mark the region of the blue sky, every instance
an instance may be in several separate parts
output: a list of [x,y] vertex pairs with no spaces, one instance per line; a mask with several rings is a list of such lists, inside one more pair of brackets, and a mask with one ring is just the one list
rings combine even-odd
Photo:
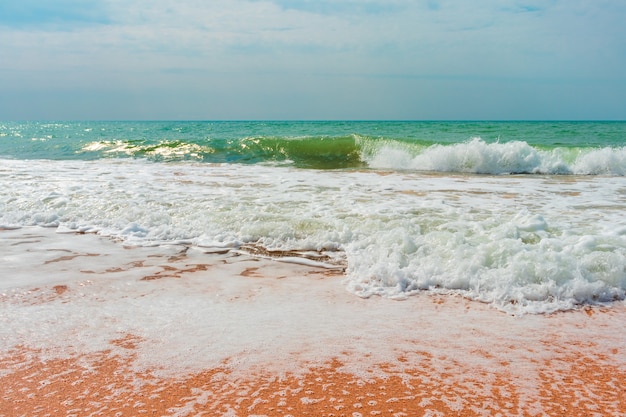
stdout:
[[626,3],[622,0],[481,0],[334,0],[151,0],[0,0],[0,120],[65,119],[417,119],[421,120],[478,119],[626,119]]

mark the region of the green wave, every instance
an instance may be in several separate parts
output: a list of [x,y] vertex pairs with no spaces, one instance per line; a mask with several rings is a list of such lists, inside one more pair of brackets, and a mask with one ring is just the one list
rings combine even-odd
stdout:
[[157,161],[169,161],[192,160],[216,163],[276,164],[315,169],[338,169],[367,167],[369,161],[382,149],[395,149],[416,156],[433,143],[421,141],[371,137],[353,134],[344,136],[318,136],[284,137],[263,136],[216,140],[207,139],[193,142],[177,141],[161,141],[154,143],[138,140],[97,141],[88,143],[81,148],[80,152],[95,157],[128,157],[145,158]]
[[236,139],[212,140],[208,139],[192,143],[181,141],[163,141],[152,143],[136,140],[100,141],[87,143],[80,149],[81,153],[99,157],[134,157],[162,161],[193,160],[217,163],[269,163],[291,165],[301,168],[326,169],[333,169],[363,167],[365,164],[362,158],[363,139],[355,135],[334,137],[327,136],[321,137],[248,137]]
[[624,175],[626,171],[626,147],[614,148],[534,146],[522,141],[504,142],[486,142],[479,138],[474,138],[465,142],[449,144],[435,143],[423,140],[376,137],[353,134],[341,136],[308,136],[294,137],[254,136],[231,139],[202,139],[193,141],[165,140],[154,142],[138,140],[123,140],[90,142],[84,145],[79,152],[89,158],[126,157],[143,158],[156,161],[174,161],[189,160],[212,163],[268,164],[314,169],[329,169],[368,168],[390,170],[408,170],[442,172],[461,172],[487,174],[519,173],[540,174],[591,174]]
[[246,138],[239,141],[237,149],[241,151],[241,158],[247,162],[270,162],[285,163],[304,168],[329,169],[359,167],[364,165],[361,155],[361,149],[354,136],[343,136],[341,137],[303,137],[291,138],[269,137]]

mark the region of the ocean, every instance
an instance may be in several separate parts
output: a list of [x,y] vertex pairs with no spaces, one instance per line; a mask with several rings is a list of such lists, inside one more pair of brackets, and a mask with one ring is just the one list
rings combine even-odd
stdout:
[[[550,313],[586,306],[624,304],[626,291],[626,122],[482,122],[322,121],[84,122],[0,122],[0,229],[11,230],[35,226],[53,229],[60,233],[99,234],[131,247],[181,246],[243,252],[260,257],[344,271],[341,289],[363,298],[376,296],[402,300],[417,294],[454,295],[482,302],[510,314]],[[0,289],[17,287],[21,283],[5,278]]]

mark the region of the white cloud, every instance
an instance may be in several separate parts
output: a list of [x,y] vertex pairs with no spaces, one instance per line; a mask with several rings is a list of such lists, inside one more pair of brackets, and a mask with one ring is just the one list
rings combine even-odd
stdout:
[[21,28],[28,28],[38,26],[44,26],[50,28],[62,29],[68,25],[82,25],[104,23],[108,23],[108,18],[106,12],[101,3],[95,0],[54,0],[45,2],[36,0],[22,0],[18,1],[4,1],[0,3],[0,26],[5,26]]
[[[416,108],[447,97],[462,101],[465,95],[476,95],[476,85],[517,83],[510,91],[520,103],[525,94],[542,94],[547,84],[606,83],[611,78],[625,89],[626,53],[624,48],[626,7],[617,1],[587,2],[583,0],[534,2],[486,0],[479,3],[459,0],[397,1],[215,0],[177,0],[133,1],[111,0],[99,3],[97,22],[68,18],[63,26],[33,21],[28,25],[0,24],[0,95],[6,90],[18,98],[21,90],[52,94],[65,91],[93,92],[94,102],[102,90],[118,91],[120,97],[131,91],[140,101],[142,96],[179,97],[178,105],[184,107],[186,102],[219,108],[212,100],[231,103],[234,118],[238,109],[255,105],[260,118],[269,107],[266,103],[276,96],[276,114],[294,110],[280,104],[288,99],[309,101],[314,108],[331,108],[335,102],[339,113],[352,103],[352,108],[363,110],[366,102],[382,113],[393,107],[397,96],[396,113],[412,103]],[[504,107],[494,102],[505,99],[487,87],[484,91],[495,112]],[[93,16],[85,6],[67,11],[66,16]],[[158,100],[152,98],[142,105],[157,112]],[[76,1],[57,2],[57,10],[75,5]],[[375,100],[363,99],[374,94],[380,97],[378,108]],[[433,99],[433,84],[439,90],[439,98]],[[0,100],[0,111],[8,106]],[[440,105],[444,119],[446,106]]]

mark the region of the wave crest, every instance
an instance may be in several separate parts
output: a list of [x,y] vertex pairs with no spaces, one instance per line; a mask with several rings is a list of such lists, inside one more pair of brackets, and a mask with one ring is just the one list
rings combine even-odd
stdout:
[[607,147],[599,149],[593,148],[558,148],[543,150],[521,141],[488,143],[479,138],[474,138],[467,142],[450,145],[436,144],[417,151],[415,147],[407,147],[400,143],[387,143],[365,157],[369,166],[376,169],[389,169],[486,174],[566,174],[589,175],[611,175],[622,176],[626,175],[626,147],[618,148]]
[[163,141],[156,143],[140,141],[99,141],[85,144],[80,151],[101,157],[137,157],[160,161],[192,160],[213,163],[278,164],[301,168],[326,169],[365,168],[391,170],[403,170],[484,174],[524,174],[593,175],[626,176],[626,147],[593,148],[589,147],[566,147],[544,148],[533,146],[523,141],[489,143],[479,138],[473,138],[467,142],[451,144],[435,144],[417,141],[350,135],[349,136],[251,137],[222,141],[207,140],[200,143],[180,141]]

